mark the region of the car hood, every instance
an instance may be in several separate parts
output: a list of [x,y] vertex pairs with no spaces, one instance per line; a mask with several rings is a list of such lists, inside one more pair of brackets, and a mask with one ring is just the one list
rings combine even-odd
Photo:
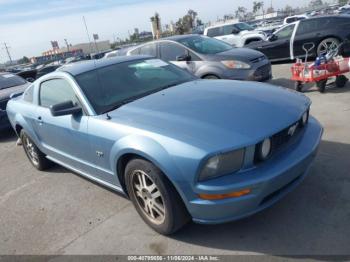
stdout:
[[8,99],[9,98],[11,94],[20,92],[24,92],[25,89],[30,85],[29,83],[25,83],[25,84],[17,86],[7,88],[3,89],[0,89],[0,100]]
[[214,150],[244,146],[254,144],[280,131],[298,120],[310,105],[310,100],[302,94],[279,87],[261,83],[226,80],[197,80],[176,86],[148,96],[130,103],[110,112],[111,121],[168,137],[203,148]]
[[264,56],[264,54],[258,51],[246,48],[232,48],[230,50],[213,55],[211,60],[220,61],[232,59],[247,62],[249,62],[258,58]]

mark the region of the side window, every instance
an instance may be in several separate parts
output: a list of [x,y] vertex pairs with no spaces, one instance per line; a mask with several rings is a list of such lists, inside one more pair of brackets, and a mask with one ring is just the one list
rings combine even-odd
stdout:
[[[297,35],[309,33],[315,30],[317,30],[318,24],[316,20],[304,20],[302,21],[301,21],[297,30]],[[321,26],[320,28],[322,28]]]
[[25,91],[23,95],[23,100],[27,102],[32,103],[33,101],[33,95],[34,85],[32,85],[28,87]]
[[212,28],[208,29],[207,34],[207,36],[212,37],[220,36],[223,35],[223,27],[214,27],[216,28]]
[[279,38],[277,39],[289,38],[291,37],[294,30],[295,24],[291,24],[293,25],[289,25],[285,27],[279,31],[274,34]]
[[233,28],[234,30],[234,25],[227,25],[223,27],[223,33],[224,35],[228,35],[232,34]]
[[148,44],[143,46],[139,48],[140,52],[140,54],[144,55],[148,55],[156,57],[157,55],[157,45],[153,43],[154,44]]
[[66,80],[62,79],[54,79],[43,82],[40,86],[40,88],[39,101],[41,106],[45,107],[49,107],[56,104],[68,101],[72,101],[74,103],[79,103],[74,91],[70,85]]
[[169,61],[176,61],[176,57],[179,56],[186,54],[186,50],[185,48],[173,43],[165,42],[160,44],[160,48],[161,56],[162,60]]

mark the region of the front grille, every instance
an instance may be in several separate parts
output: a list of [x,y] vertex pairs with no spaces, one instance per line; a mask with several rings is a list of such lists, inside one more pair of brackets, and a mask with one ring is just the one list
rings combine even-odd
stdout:
[[255,73],[254,71],[254,76],[257,77],[262,77],[269,76],[269,75],[271,71],[271,65],[269,64],[265,64],[267,65],[264,65],[256,69]]
[[[293,139],[298,136],[299,133],[303,130],[305,126],[303,126],[302,122],[302,118],[296,122],[279,132],[275,134],[270,137],[271,141],[271,148],[270,157],[286,145]],[[261,143],[257,144],[255,148],[255,152],[254,161],[256,164],[264,160],[259,159],[259,149],[261,145],[262,141]]]
[[[272,136],[271,140],[272,144],[272,152],[276,151],[277,150],[287,143],[300,132],[303,127],[302,126],[300,123],[300,121],[297,122],[278,133]],[[297,127],[292,135],[289,132],[290,128],[296,124],[298,123]]]
[[8,104],[8,99],[4,100],[1,100],[0,103],[0,109],[2,110],[6,110],[7,102]]
[[255,63],[261,62],[262,61],[266,59],[266,56],[263,55],[263,56],[258,57],[250,60],[250,62]]

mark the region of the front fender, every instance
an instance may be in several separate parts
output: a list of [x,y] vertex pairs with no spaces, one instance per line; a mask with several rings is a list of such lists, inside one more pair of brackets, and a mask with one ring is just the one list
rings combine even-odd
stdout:
[[200,68],[199,68],[196,74],[198,77],[202,78],[207,75],[215,75],[222,79],[223,75],[223,69],[218,66],[211,66],[209,67],[205,66]]
[[[193,191],[193,180],[200,161],[194,159],[201,159],[205,153],[202,151],[189,145],[183,143],[169,138],[163,137],[158,139],[163,139],[162,144],[150,137],[133,134],[119,139],[113,146],[110,153],[110,161],[113,168],[113,172],[117,175],[117,163],[122,156],[126,154],[135,154],[148,160],[157,166],[166,176],[176,189],[185,203],[192,197]],[[167,144],[171,150],[164,148],[163,144]]]

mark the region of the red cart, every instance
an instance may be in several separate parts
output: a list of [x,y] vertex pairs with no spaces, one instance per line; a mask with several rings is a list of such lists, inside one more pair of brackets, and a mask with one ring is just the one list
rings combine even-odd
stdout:
[[295,81],[295,89],[300,92],[302,91],[303,84],[310,82],[315,82],[320,92],[323,93],[325,89],[328,79],[332,77],[336,77],[335,83],[337,87],[344,87],[348,80],[343,74],[350,71],[350,58],[344,58],[339,56],[335,58],[331,58],[330,61],[327,61],[319,65],[315,65],[315,63],[308,64],[307,61],[308,52],[314,47],[311,47],[311,49],[303,48],[306,52],[306,56],[305,63],[302,63],[300,59],[291,67],[292,75],[291,79]]

